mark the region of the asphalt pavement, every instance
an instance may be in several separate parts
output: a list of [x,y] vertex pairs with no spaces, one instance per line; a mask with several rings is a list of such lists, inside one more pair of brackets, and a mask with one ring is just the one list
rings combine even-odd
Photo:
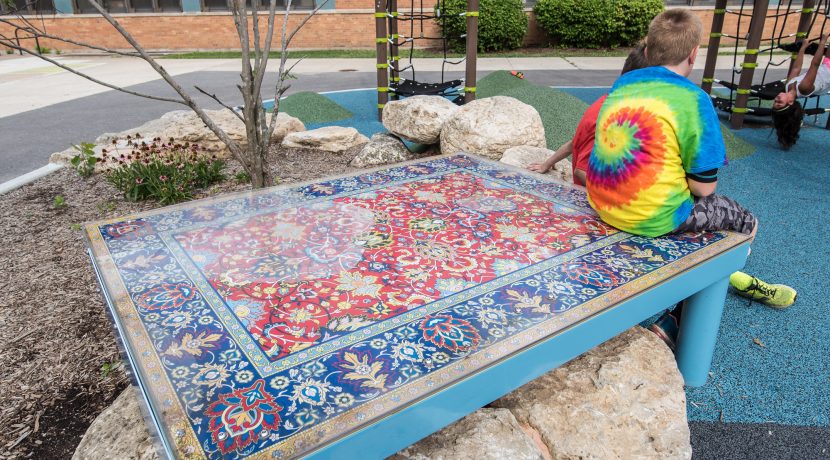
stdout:
[[[188,108],[182,105],[141,98],[113,90],[109,90],[0,118],[0,184],[45,165],[52,153],[64,150],[77,143],[92,141],[103,133],[121,131],[136,127],[169,111]],[[179,75],[175,77],[185,89],[189,89],[199,103],[208,108],[217,109],[222,106],[194,90],[195,85],[215,94],[229,105],[239,105],[242,100],[236,85],[239,80],[238,71],[198,71]],[[376,87],[376,75],[371,72],[347,72],[300,74],[287,94],[299,91],[332,91]],[[526,78],[538,84],[554,86],[610,86],[619,74],[617,70],[554,69],[525,70]],[[155,80],[126,87],[130,90],[162,96],[175,96],[174,92],[162,80]],[[440,72],[418,72],[418,81],[439,81],[442,77]],[[448,72],[443,76],[445,80],[464,77],[461,72]],[[728,70],[719,70],[716,77],[727,79],[732,73]],[[694,81],[700,81],[702,71],[696,71],[690,78]],[[276,83],[272,77],[266,80],[266,89]],[[485,76],[489,71],[478,72],[478,78]]]

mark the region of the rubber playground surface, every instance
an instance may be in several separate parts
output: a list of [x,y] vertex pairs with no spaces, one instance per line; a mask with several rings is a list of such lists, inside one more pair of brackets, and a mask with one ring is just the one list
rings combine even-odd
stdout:
[[[687,389],[689,422],[719,422],[741,428],[745,424],[771,424],[810,428],[810,440],[826,446],[827,440],[821,435],[830,424],[830,343],[827,337],[830,321],[824,296],[830,289],[830,247],[826,232],[830,210],[828,167],[830,163],[830,131],[822,129],[826,120],[806,120],[798,144],[789,151],[779,149],[770,126],[755,126],[736,131],[725,130],[730,163],[720,174],[718,192],[736,199],[759,217],[760,229],[744,271],[770,282],[788,284],[798,290],[798,301],[791,308],[778,311],[729,293],[727,300],[711,374],[706,386]],[[533,105],[539,110],[545,124],[549,148],[554,148],[569,139],[584,109],[608,88],[564,88],[560,90],[511,81],[504,73],[493,73],[478,83],[480,97],[496,94],[510,95]],[[373,89],[302,96],[328,99],[325,112],[311,117],[301,108],[309,104],[293,104],[287,99],[281,109],[306,121],[309,129],[327,125],[353,126],[367,136],[385,130],[376,117],[376,97]],[[809,458],[830,458],[830,450],[818,448],[806,451]],[[803,440],[796,438],[793,443],[805,444]]]

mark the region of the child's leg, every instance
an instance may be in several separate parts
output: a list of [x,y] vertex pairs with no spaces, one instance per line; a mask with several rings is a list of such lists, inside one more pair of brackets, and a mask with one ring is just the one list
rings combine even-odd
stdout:
[[[735,201],[727,197],[713,194],[709,196],[695,199],[695,204],[689,218],[677,229],[673,233],[727,230],[743,233],[754,239],[758,226],[758,220],[754,215]],[[736,272],[730,278],[730,283],[738,294],[777,308],[787,308],[795,302],[797,295],[796,291],[789,286],[777,284],[768,284],[754,277],[741,272]]]
[[758,221],[754,215],[734,200],[721,195],[714,194],[704,197],[696,197],[692,211],[688,219],[671,233],[699,232],[706,231],[728,230],[746,234],[754,238],[757,231]]

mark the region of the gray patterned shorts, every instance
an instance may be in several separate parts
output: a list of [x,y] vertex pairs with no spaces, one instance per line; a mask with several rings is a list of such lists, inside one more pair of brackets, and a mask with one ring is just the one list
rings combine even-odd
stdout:
[[707,231],[728,230],[746,234],[750,234],[755,228],[757,224],[757,218],[735,201],[722,195],[713,194],[706,197],[694,197],[694,203],[692,211],[687,220],[670,233],[700,232]]

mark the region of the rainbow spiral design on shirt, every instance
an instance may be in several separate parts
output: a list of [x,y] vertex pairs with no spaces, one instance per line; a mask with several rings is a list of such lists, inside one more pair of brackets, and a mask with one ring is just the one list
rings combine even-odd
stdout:
[[666,136],[663,130],[663,125],[656,114],[642,105],[636,106],[625,105],[618,108],[612,107],[601,116],[599,134],[596,140],[595,152],[590,159],[588,173],[588,180],[597,187],[608,190],[626,190],[625,194],[615,194],[621,200],[614,202],[617,206],[626,204],[637,195],[639,191],[649,188],[655,183],[658,170],[666,153]]

